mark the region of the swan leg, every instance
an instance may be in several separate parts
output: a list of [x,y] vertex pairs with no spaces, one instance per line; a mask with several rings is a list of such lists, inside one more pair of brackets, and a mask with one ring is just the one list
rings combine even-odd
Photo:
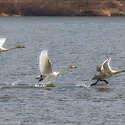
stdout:
[[106,82],[108,84],[109,84],[108,81],[104,80],[100,80]]
[[40,75],[39,81],[42,81],[43,79],[42,75]]
[[90,85],[91,86],[95,85],[101,80],[97,80],[96,82]]

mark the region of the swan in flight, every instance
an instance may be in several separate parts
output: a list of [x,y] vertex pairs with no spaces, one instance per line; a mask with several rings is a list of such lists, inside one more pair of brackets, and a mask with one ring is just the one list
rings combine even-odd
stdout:
[[96,71],[100,74],[96,75],[94,75],[93,80],[98,80],[96,82],[90,85],[91,86],[95,85],[96,84],[100,81],[103,81],[107,83],[108,85],[108,81],[104,80],[116,74],[123,72],[125,72],[125,70],[116,71],[111,69],[110,64],[111,57],[110,59],[106,59],[103,63],[103,64],[96,67]]
[[71,66],[65,69],[60,72],[53,72],[52,67],[52,65],[48,57],[48,51],[47,50],[43,50],[42,52],[41,50],[41,53],[39,57],[39,66],[41,74],[41,75],[36,78],[40,80],[38,81],[46,80],[57,76],[68,70],[72,68],[76,68],[76,66]]
[[2,47],[6,39],[7,38],[0,38],[0,52],[2,52],[14,49],[21,48],[26,48],[23,46],[19,46],[7,49]]

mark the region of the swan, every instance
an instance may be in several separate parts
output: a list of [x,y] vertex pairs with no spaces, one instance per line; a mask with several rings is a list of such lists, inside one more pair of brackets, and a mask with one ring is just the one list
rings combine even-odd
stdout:
[[2,52],[14,49],[21,48],[26,48],[23,46],[19,46],[11,48],[9,48],[7,49],[2,47],[6,39],[7,38],[0,38],[0,52]]
[[103,62],[103,64],[96,67],[96,71],[100,74],[96,75],[94,75],[93,80],[98,80],[96,82],[90,85],[91,86],[95,85],[96,84],[100,81],[103,81],[107,83],[108,85],[108,81],[104,80],[116,74],[123,72],[125,72],[125,70],[116,71],[111,69],[110,64],[110,62],[111,58],[107,59]]
[[41,51],[39,58],[39,66],[41,74],[41,75],[36,78],[40,80],[38,81],[46,80],[57,76],[68,70],[72,68],[76,68],[76,66],[71,66],[65,69],[60,72],[55,72],[52,70],[52,66],[51,62],[48,57],[48,51],[46,50],[42,50],[44,51]]

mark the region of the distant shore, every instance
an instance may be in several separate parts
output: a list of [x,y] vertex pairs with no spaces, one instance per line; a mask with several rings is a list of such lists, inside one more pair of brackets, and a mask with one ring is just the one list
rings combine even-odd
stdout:
[[0,0],[0,16],[125,16],[125,1],[123,0],[22,0],[10,0],[12,1],[4,0]]

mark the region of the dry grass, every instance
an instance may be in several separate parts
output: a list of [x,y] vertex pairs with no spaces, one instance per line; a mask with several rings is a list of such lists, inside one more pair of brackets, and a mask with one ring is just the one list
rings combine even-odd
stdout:
[[0,14],[3,16],[8,16],[6,15],[13,16],[11,15],[29,16],[94,16],[114,16],[118,15],[125,16],[125,1],[121,0],[0,0]]

